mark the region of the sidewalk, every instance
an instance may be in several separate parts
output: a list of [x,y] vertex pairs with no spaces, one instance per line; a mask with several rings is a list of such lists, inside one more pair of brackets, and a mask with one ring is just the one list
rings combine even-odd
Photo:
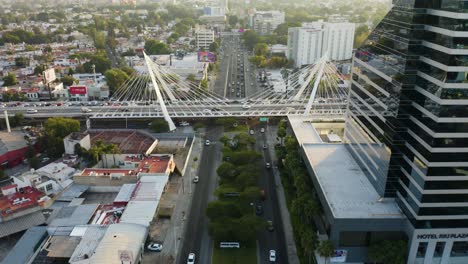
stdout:
[[[300,263],[299,259],[297,255],[297,249],[295,244],[294,235],[289,213],[287,206],[283,187],[278,169],[274,167],[272,171],[273,171],[278,199],[279,207],[281,214],[285,236],[288,255],[288,260],[289,264],[298,264]],[[269,147],[268,150],[272,159],[277,160],[275,153],[274,145],[279,141],[276,140],[277,126],[268,126],[267,131],[267,139]]]
[[[142,263],[157,263],[166,264],[167,259],[160,258],[156,255],[169,257],[175,261],[181,249],[183,242],[183,235],[185,231],[187,223],[185,221],[192,202],[192,195],[194,192],[194,187],[192,183],[192,178],[198,168],[198,163],[200,160],[201,150],[202,146],[201,135],[197,132],[193,145],[190,157],[188,159],[187,170],[180,180],[183,185],[179,187],[172,216],[167,226],[165,234],[161,237],[163,240],[163,248],[161,252],[156,254],[149,253],[145,255]],[[199,159],[194,163],[194,157]]]

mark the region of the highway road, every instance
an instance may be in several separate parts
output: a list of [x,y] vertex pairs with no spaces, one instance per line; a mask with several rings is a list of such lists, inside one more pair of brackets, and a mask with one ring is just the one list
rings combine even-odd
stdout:
[[208,127],[205,138],[211,141],[210,146],[205,146],[202,152],[198,174],[199,180],[194,190],[192,203],[187,220],[187,228],[185,234],[183,235],[182,248],[176,263],[185,264],[189,253],[195,253],[196,257],[196,263],[200,263],[207,264],[211,263],[212,247],[212,241],[208,233],[208,219],[205,214],[207,204],[214,199],[213,193],[217,186],[217,177],[216,170],[221,162],[221,144],[218,140],[222,135],[223,131],[223,127]]
[[[265,190],[266,196],[266,200],[260,203],[263,207],[264,213],[260,216],[273,222],[274,230],[273,232],[266,230],[260,231],[258,235],[258,249],[260,264],[269,264],[269,250],[276,250],[277,258],[276,263],[286,264],[288,263],[286,242],[281,215],[278,202],[277,194],[277,190],[272,171],[273,167],[269,169],[262,165],[262,175],[259,180],[259,185],[261,189]],[[263,145],[265,145],[269,148],[274,148],[275,141],[274,140],[276,137],[270,133],[267,123],[261,123],[254,128],[256,141],[255,149],[263,154],[264,164],[269,163],[273,165],[272,158],[269,151],[267,149],[263,149]],[[265,128],[265,132],[261,134],[261,128]],[[270,134],[269,138],[266,134]]]

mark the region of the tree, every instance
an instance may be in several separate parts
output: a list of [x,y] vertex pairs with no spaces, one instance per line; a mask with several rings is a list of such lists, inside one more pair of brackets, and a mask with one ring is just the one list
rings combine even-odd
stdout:
[[29,165],[30,167],[34,169],[38,169],[40,166],[40,162],[38,157],[34,156],[28,159]]
[[168,54],[170,53],[170,49],[169,48],[166,44],[156,40],[147,40],[144,47],[145,51],[148,55],[153,55]]
[[247,134],[248,133],[242,132],[244,133],[239,133],[235,135],[233,139],[237,144],[237,148],[240,149],[244,149],[248,147],[249,146],[254,145],[256,141],[255,138],[252,137]]
[[16,76],[12,73],[8,73],[8,75],[2,78],[4,79],[2,79],[4,82],[3,86],[12,86],[17,84],[18,82]]
[[258,68],[261,68],[266,66],[267,61],[265,57],[263,56],[253,56],[249,58],[249,61],[253,64]]
[[3,169],[0,169],[0,180],[4,178],[7,178],[8,176]]
[[283,145],[283,140],[287,133],[285,128],[281,127],[279,129],[278,127],[277,135],[281,140],[281,145]]
[[[95,67],[95,71],[100,73],[104,73],[109,69],[111,68],[111,62],[107,56],[105,52],[98,52],[94,54],[86,55],[85,57],[91,60],[83,64],[83,70],[88,73],[92,73],[93,71],[93,64]],[[79,69],[77,66],[76,70],[79,71]]]
[[[325,257],[326,261],[327,264],[328,262],[330,257],[333,256],[334,251],[334,247],[332,242],[329,240],[323,240],[325,241],[321,241],[317,249],[318,252],[320,256]],[[388,263],[392,263],[394,262],[390,262]]]
[[149,126],[149,129],[156,133],[164,133],[169,131],[169,127],[167,123],[164,119],[157,119],[153,121],[152,121]]
[[406,263],[407,251],[407,242],[402,240],[393,241],[385,240],[374,243],[370,245],[368,254],[371,261],[378,263],[401,264]]
[[255,46],[261,39],[259,35],[255,32],[251,30],[247,31],[245,31],[242,36],[243,41],[244,39],[244,44],[247,46],[249,50],[252,50]]
[[112,94],[126,82],[129,78],[129,77],[126,72],[122,70],[117,68],[112,68],[114,69],[107,70],[104,75],[105,75],[106,81],[109,87],[111,94]]
[[78,120],[70,119],[71,118],[57,117],[53,117],[46,120],[44,127],[47,136],[60,138],[61,140],[68,135],[73,132],[78,132],[80,129],[80,124]]
[[279,68],[286,67],[288,64],[288,59],[284,57],[274,56],[268,60],[267,65],[270,68]]
[[205,90],[209,89],[208,88],[208,80],[204,79],[200,82],[200,88],[204,89]]
[[257,56],[266,56],[268,54],[269,48],[268,50],[268,45],[265,43],[258,43],[257,45],[256,43],[254,50],[254,54]]
[[206,215],[209,217],[211,221],[215,221],[221,218],[227,218],[225,217],[234,218],[238,218],[242,216],[241,211],[238,205],[232,202],[231,202],[216,200],[217,201],[210,202],[207,207],[206,210]]
[[71,76],[67,75],[63,77],[59,80],[66,86],[72,86],[72,85],[77,83],[79,81],[77,80]]
[[188,81],[192,82],[196,82],[196,78],[195,74],[189,74],[186,79]]
[[311,263],[311,259],[314,251],[317,247],[319,243],[317,234],[315,233],[313,229],[312,229],[307,226],[305,226],[302,230],[300,234],[300,241],[301,245],[304,249],[304,251],[308,254],[309,262],[307,263]]
[[25,57],[19,57],[15,58],[15,64],[16,66],[21,68],[29,66],[30,60],[29,62],[29,58]]
[[39,65],[35,67],[34,70],[34,75],[41,75],[45,69],[45,66],[41,65]]
[[103,154],[119,154],[120,150],[117,145],[113,144],[105,144],[102,140],[98,140],[95,145],[91,147],[89,151],[94,163],[95,163],[99,162],[100,158]]
[[21,126],[22,125],[24,121],[24,117],[23,113],[16,113],[10,120],[10,125],[13,127]]
[[209,51],[212,52],[217,52],[218,48],[219,48],[219,44],[215,41],[211,43],[209,47]]
[[218,176],[221,178],[229,180],[233,180],[239,173],[239,172],[233,164],[228,162],[224,162],[218,167],[217,172]]
[[229,15],[228,17],[228,21],[231,27],[235,27],[238,22],[239,19],[238,18],[236,15]]

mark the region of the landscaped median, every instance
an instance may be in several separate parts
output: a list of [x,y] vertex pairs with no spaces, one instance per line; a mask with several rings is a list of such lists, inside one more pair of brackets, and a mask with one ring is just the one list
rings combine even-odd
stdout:
[[212,263],[215,264],[221,263],[224,264],[253,264],[257,263],[257,257],[256,253],[257,251],[255,243],[254,245],[248,247],[234,248],[222,248],[224,249],[219,248],[219,245],[214,245],[212,259]]

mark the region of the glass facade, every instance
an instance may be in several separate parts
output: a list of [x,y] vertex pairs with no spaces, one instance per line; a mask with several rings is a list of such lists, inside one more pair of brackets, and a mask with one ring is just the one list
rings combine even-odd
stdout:
[[402,210],[416,228],[445,228],[468,227],[468,1],[456,0],[395,0],[393,8],[371,34],[362,47],[357,50],[354,57],[345,136],[350,152],[366,173],[371,182],[382,197],[395,197]]

